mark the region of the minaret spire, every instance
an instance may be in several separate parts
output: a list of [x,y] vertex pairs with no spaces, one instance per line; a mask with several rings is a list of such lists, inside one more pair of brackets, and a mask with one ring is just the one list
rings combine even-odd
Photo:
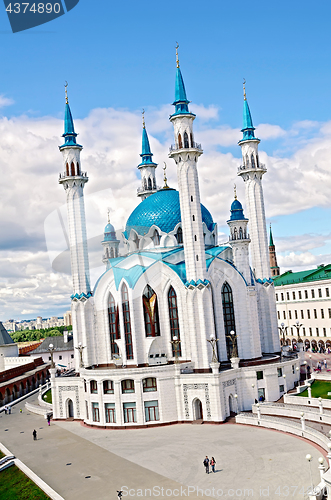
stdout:
[[157,168],[157,164],[153,162],[152,157],[153,155],[151,151],[150,145],[145,123],[145,110],[142,110],[142,123],[143,127],[142,132],[142,152],[140,155],[142,159],[140,164],[136,167],[140,170],[141,174],[141,178],[142,186],[137,190],[137,194],[141,199],[142,201],[152,194],[156,192],[157,190],[155,174],[155,169]]
[[272,234],[271,223],[270,225],[269,246],[269,256],[271,273],[272,277],[275,276],[279,276],[280,274],[280,269],[277,263],[277,260],[275,247]]

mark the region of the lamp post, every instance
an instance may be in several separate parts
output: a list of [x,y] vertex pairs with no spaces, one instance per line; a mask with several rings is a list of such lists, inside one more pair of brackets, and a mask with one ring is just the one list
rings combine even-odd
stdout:
[[322,416],[323,412],[323,401],[321,397],[318,398],[319,404],[319,412]]
[[80,359],[80,368],[84,368],[83,357],[83,349],[86,347],[81,345],[83,344],[80,341],[78,344],[78,347],[74,347],[79,351]]
[[256,405],[257,409],[257,414],[258,420],[261,420],[261,412],[260,405],[259,401]]
[[301,338],[300,337],[300,328],[304,325],[300,324],[299,320],[297,320],[295,324],[296,325],[292,325],[297,329],[298,342],[302,342]]
[[307,453],[306,458],[309,464],[310,475],[311,481],[312,490],[308,493],[313,494],[314,492],[314,488],[312,475],[311,466],[312,457],[309,453],[308,455]]
[[311,384],[309,383],[307,384],[308,394],[308,398],[311,398],[312,397],[311,390]]
[[304,412],[301,412],[300,414],[301,416],[300,421],[301,419],[302,431],[305,431],[305,419]]
[[306,359],[303,363],[305,370],[305,379],[309,378],[307,376],[307,363]]
[[237,338],[237,336],[233,330],[231,331],[230,331],[229,335],[226,335],[226,337],[230,339],[231,347],[231,358],[238,358],[238,353],[236,340]]
[[216,344],[218,340],[213,336],[211,336],[209,340],[208,338],[207,340],[210,344],[212,348],[212,362],[214,363],[218,363],[218,361],[216,351]]
[[238,400],[238,395],[236,394],[234,394],[234,397],[236,401],[237,415],[239,413]]
[[285,345],[285,336],[287,332],[288,326],[285,326],[284,322],[283,324],[282,322],[280,327],[278,327],[278,328],[280,332],[281,333],[279,334],[283,336],[283,345]]
[[55,349],[53,344],[49,344],[48,349],[49,352],[51,357],[51,368],[55,368],[55,365],[53,357],[54,351]]
[[172,340],[169,342],[172,344],[174,351],[175,363],[177,364],[179,361],[178,356],[178,348],[181,341],[179,340],[177,336],[174,336]]
[[[254,392],[255,386],[254,382],[252,385],[253,392]],[[257,398],[253,398],[256,399],[258,402],[258,392],[257,394]]]

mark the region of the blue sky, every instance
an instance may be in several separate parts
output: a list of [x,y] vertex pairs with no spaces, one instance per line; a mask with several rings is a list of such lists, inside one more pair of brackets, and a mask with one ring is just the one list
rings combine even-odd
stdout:
[[[65,202],[64,194],[57,184],[57,174],[63,169],[57,148],[61,136],[64,104],[64,81],[69,81],[69,97],[80,141],[84,146],[83,160],[91,176],[85,195],[92,197],[101,189],[110,189],[116,206],[122,207],[111,215],[120,230],[137,202],[132,195],[139,184],[135,167],[139,161],[142,107],[146,109],[146,121],[155,160],[161,164],[167,157],[167,147],[172,141],[172,129],[167,120],[174,94],[175,62],[175,44],[178,40],[181,67],[192,109],[196,114],[196,139],[202,142],[205,152],[200,162],[200,180],[203,202],[213,213],[225,238],[228,231],[225,223],[231,202],[234,182],[238,184],[238,196],[244,201],[243,181],[236,178],[236,168],[240,163],[239,141],[242,115],[242,80],[247,79],[246,88],[257,136],[261,139],[261,157],[269,169],[264,178],[267,220],[273,223],[274,238],[282,270],[309,267],[331,261],[330,198],[331,181],[330,166],[331,151],[330,52],[329,20],[331,16],[331,3],[322,0],[313,6],[309,1],[247,2],[235,0],[231,2],[214,1],[181,3],[170,0],[166,2],[137,1],[80,0],[78,6],[62,17],[40,27],[12,34],[4,7],[0,7],[0,168],[2,172],[2,185],[0,189],[0,210],[5,240],[0,247],[0,319],[61,314],[69,307],[70,280],[55,273],[47,256],[47,243],[43,226],[49,214]],[[90,227],[99,223],[102,234],[103,216],[110,203],[91,200]],[[176,185],[175,171],[169,162],[169,180]],[[59,291],[56,299],[48,286]]]

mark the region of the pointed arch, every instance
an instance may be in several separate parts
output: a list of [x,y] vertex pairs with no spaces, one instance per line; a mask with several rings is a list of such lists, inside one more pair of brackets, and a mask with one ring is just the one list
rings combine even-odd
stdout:
[[132,336],[131,322],[130,313],[130,308],[128,291],[127,287],[125,283],[123,283],[122,290],[122,307],[124,327],[125,338],[126,352],[126,356],[128,360],[134,359],[133,353]]
[[[223,285],[221,293],[222,297],[223,314],[225,334],[226,336],[226,343],[227,349],[228,359],[230,359],[232,354],[231,352],[232,348],[230,339],[228,337],[231,331],[236,331],[235,319],[232,290],[229,284],[226,281]],[[236,338],[234,342],[237,342]]]
[[177,232],[176,237],[178,245],[179,244],[183,244],[183,234],[181,226],[180,228],[179,226]]
[[156,181],[154,177],[153,180],[153,189],[156,189]]
[[255,161],[253,153],[251,156],[251,162],[252,168],[255,168]]
[[66,176],[69,176],[69,165],[70,164],[66,163]]
[[144,186],[144,190],[147,190],[147,182],[145,177],[143,181]]
[[152,182],[150,176],[148,179],[148,190],[152,190]]
[[75,176],[75,166],[73,161],[71,164],[71,176]]
[[239,239],[243,239],[243,231],[241,226],[239,229]]
[[110,258],[114,258],[114,250],[112,246],[110,249]]
[[114,355],[114,354],[118,355],[119,351],[118,347],[114,339],[120,339],[120,334],[119,311],[117,307],[113,296],[110,292],[109,299],[109,304],[108,308],[109,320],[110,335],[111,349],[111,354]]
[[181,149],[183,148],[182,139],[180,132],[178,135],[178,148]]
[[80,175],[80,167],[78,161],[76,165],[77,167],[77,175]]
[[195,147],[194,146],[193,135],[194,134],[190,133],[191,148]]
[[143,307],[145,326],[145,331],[146,337],[153,337],[160,336],[160,328],[159,317],[157,296],[154,290],[148,285],[144,288],[143,297]]
[[189,148],[189,140],[187,132],[185,130],[184,135],[184,148],[187,148],[185,149]]
[[[168,292],[168,303],[170,323],[171,337],[172,341],[176,336],[179,341],[180,339],[180,333],[178,313],[177,300],[177,296],[175,291],[173,287],[171,286]],[[178,356],[181,356],[181,344],[180,342],[177,348],[177,352]],[[173,343],[172,346],[172,355],[175,356],[175,348]]]
[[234,240],[238,239],[237,236],[237,229],[235,226],[233,234],[233,238]]
[[157,230],[155,228],[152,238],[152,240],[154,244],[154,246],[159,246],[160,244],[160,236]]

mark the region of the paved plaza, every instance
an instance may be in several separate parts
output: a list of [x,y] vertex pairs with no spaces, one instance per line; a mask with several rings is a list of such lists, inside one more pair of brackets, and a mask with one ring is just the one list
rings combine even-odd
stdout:
[[[126,498],[153,498],[146,489],[154,490],[154,498],[175,498],[179,496],[192,498],[233,498],[282,498],[305,499],[301,487],[309,488],[310,483],[309,468],[305,457],[308,452],[313,456],[312,468],[314,484],[319,483],[319,476],[317,459],[322,453],[312,445],[298,438],[278,432],[233,424],[213,425],[178,425],[147,429],[115,430],[89,429],[76,422],[51,422],[50,428],[42,417],[27,412],[23,406],[23,414],[19,414],[19,405],[13,407],[12,415],[0,414],[0,441],[66,500],[92,500],[117,499],[116,490],[125,486]],[[215,456],[217,473],[207,475],[202,464],[205,455]],[[38,433],[38,440],[33,443],[32,434],[34,427]],[[38,396],[31,396],[28,402],[32,402]]]

